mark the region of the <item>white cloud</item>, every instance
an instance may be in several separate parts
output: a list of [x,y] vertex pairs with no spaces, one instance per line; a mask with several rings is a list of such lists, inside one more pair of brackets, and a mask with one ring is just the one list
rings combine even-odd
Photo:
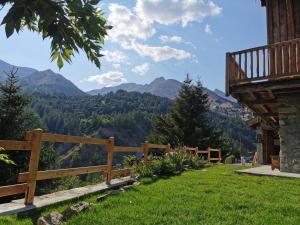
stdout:
[[150,67],[148,63],[145,63],[134,67],[132,70],[132,72],[136,73],[140,75],[143,75],[149,71]]
[[108,87],[118,85],[122,83],[126,83],[127,81],[127,80],[122,72],[118,71],[109,71],[109,72],[97,75],[90,76],[87,80],[91,82],[96,82],[101,85]]
[[204,29],[205,33],[212,34],[211,26],[208,24],[207,23]]
[[174,24],[180,22],[183,27],[188,25],[190,22],[201,21],[205,18],[209,16],[215,16],[221,14],[222,8],[217,5],[211,0],[207,1],[201,0],[137,0],[136,9],[137,15],[145,21],[149,21],[151,23],[155,21],[161,24],[167,25]]
[[104,50],[101,52],[104,56],[105,54],[104,59],[106,59],[108,62],[119,63],[125,62],[126,58],[126,57],[123,52],[116,50],[118,51],[112,51]]
[[162,35],[158,38],[163,42],[172,42],[179,43],[183,42],[183,38],[179,36],[170,36]]
[[113,64],[112,66],[116,69],[120,69],[121,68],[121,64]]
[[171,59],[175,59],[179,60],[192,57],[190,53],[186,51],[174,48],[168,46],[156,47],[141,44],[136,42],[132,42],[132,49],[136,51],[140,56],[146,56],[151,58],[156,62],[158,62],[167,60]]
[[109,38],[111,41],[119,43],[125,48],[132,40],[140,39],[144,40],[152,36],[155,32],[155,30],[150,22],[143,20],[136,15],[129,9],[125,6],[115,3],[111,3],[113,4],[109,4],[109,9],[110,13],[107,20],[109,24],[114,27],[108,32]]

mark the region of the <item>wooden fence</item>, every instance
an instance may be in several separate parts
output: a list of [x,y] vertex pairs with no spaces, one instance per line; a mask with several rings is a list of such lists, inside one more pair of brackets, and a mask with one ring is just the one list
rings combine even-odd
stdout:
[[[221,157],[221,149],[215,149],[208,147],[207,150],[201,150],[197,147],[193,148],[184,146],[183,148],[179,149],[179,151],[182,151],[193,154],[202,158],[206,158],[205,163],[212,162],[221,162],[222,158]],[[216,154],[216,156],[212,155],[215,154]]]
[[[114,170],[113,167],[113,154],[122,152],[125,153],[141,152],[144,156],[144,163],[148,163],[148,158],[149,152],[153,149],[158,149],[162,150],[168,155],[171,151],[170,144],[166,145],[148,143],[147,141],[140,146],[142,147],[131,147],[115,146],[113,137],[106,139],[102,139],[90,137],[73,136],[67,135],[43,133],[42,129],[35,129],[37,130],[25,132],[25,141],[0,140],[0,147],[3,147],[7,151],[17,150],[20,151],[30,151],[29,167],[28,172],[20,173],[19,172],[17,180],[18,184],[5,186],[0,187],[0,197],[18,194],[25,193],[25,204],[29,205],[33,204],[37,181],[42,180],[52,179],[85,174],[96,173],[101,173],[106,175],[106,183],[110,185],[113,175],[119,175],[128,174],[131,172],[131,168]],[[38,170],[41,148],[43,142],[70,143],[84,144],[99,145],[104,146],[107,152],[107,164],[85,167],[39,171]],[[208,148],[208,151],[199,151],[198,148],[191,148],[185,147],[181,149],[185,152],[189,152],[196,155],[207,153],[208,155],[208,162],[215,161],[221,161],[221,150]],[[214,151],[218,152],[218,158],[211,158],[210,155]]]
[[[101,173],[106,175],[106,183],[110,184],[113,176],[116,175],[129,174],[131,170],[129,169],[123,169],[113,170],[113,153],[123,152],[127,153],[132,152],[144,152],[144,160],[146,164],[147,162],[148,153],[152,148],[165,150],[166,154],[170,152],[170,145],[165,145],[153,144],[146,142],[140,147],[131,147],[115,146],[113,137],[107,139],[103,139],[88,137],[75,136],[45,133],[40,129],[35,129],[37,130],[25,132],[25,141],[0,140],[0,147],[3,147],[7,151],[11,151],[15,150],[22,151],[29,151],[30,153],[29,167],[28,172],[18,174],[17,180],[19,184],[4,186],[0,187],[0,197],[18,194],[25,193],[25,204],[29,205],[33,204],[36,187],[36,181],[58,178],[93,173]],[[99,145],[104,146],[107,152],[107,164],[85,167],[63,169],[40,171],[38,171],[39,162],[42,142],[52,142],[86,144]]]

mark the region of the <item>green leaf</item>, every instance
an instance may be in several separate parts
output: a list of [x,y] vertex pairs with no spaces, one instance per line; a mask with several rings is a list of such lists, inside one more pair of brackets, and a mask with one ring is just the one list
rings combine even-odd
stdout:
[[10,22],[6,23],[5,30],[7,38],[8,38],[13,34],[14,30],[14,23],[12,21],[8,21]]
[[60,54],[57,59],[57,65],[59,68],[60,70],[62,68],[64,64],[62,58]]
[[[7,154],[0,154],[0,161],[1,161],[7,164],[12,165],[16,165],[14,161],[11,160]],[[0,146],[0,151],[5,151],[5,149],[4,148]]]

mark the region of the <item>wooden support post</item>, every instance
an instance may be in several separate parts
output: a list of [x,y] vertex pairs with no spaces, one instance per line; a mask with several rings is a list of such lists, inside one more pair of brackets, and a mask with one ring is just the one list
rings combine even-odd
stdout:
[[219,162],[221,162],[222,157],[221,156],[221,149],[219,149],[219,153],[218,158],[219,158]]
[[149,150],[148,145],[148,141],[145,141],[145,143],[143,145],[144,161],[144,164],[147,164],[148,162],[148,148]]
[[30,136],[30,140],[27,141],[32,141],[32,149],[30,157],[29,166],[29,171],[28,182],[27,180],[28,185],[25,197],[25,204],[27,205],[31,205],[33,204],[36,186],[36,180],[39,162],[41,147],[41,140],[43,131],[41,129],[37,129],[32,132],[32,135],[25,135],[27,139]]
[[211,157],[211,153],[210,148],[209,146],[207,150],[208,152],[208,162],[210,162]]
[[108,166],[107,171],[107,178],[106,182],[108,185],[111,184],[112,174],[113,158],[114,139],[114,137],[110,137],[108,141],[107,148],[107,168]]
[[195,149],[195,156],[199,156],[198,155],[199,148],[197,146]]
[[168,156],[169,155],[171,151],[171,145],[169,144],[167,144],[166,152]]

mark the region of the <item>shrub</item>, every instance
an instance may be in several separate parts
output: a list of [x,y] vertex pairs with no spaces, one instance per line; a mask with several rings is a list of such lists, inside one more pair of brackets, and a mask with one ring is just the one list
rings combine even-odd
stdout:
[[179,173],[182,171],[178,171],[176,167],[176,165],[173,161],[171,157],[167,157],[161,160],[161,166],[159,175],[166,176],[173,175],[177,173]]
[[192,168],[197,169],[205,168],[204,167],[204,161],[200,158],[196,156],[192,157],[192,165],[193,163]]
[[124,156],[123,163],[126,167],[132,167],[138,163],[138,160],[136,156],[134,155],[127,155],[129,156]]
[[142,178],[149,178],[153,177],[154,173],[153,174],[153,169],[151,168],[151,164],[147,164],[147,165],[141,162],[142,163],[140,163],[135,166],[135,172]]
[[173,164],[175,165],[176,169],[176,171],[182,171],[184,170],[184,166],[186,159],[186,155],[183,153],[175,153],[173,154],[169,156],[168,156]]
[[198,157],[188,153],[179,152],[181,153],[174,153],[163,158],[164,157],[150,157],[150,160],[149,160],[147,165],[142,162],[135,165],[135,173],[136,173],[142,178],[150,178],[156,175],[159,176],[169,176],[177,174],[179,174],[186,168],[184,167],[189,167],[195,169],[199,169],[204,167],[204,161]]
[[161,172],[161,165],[162,159],[158,159],[150,161],[150,166],[154,174],[159,175]]

